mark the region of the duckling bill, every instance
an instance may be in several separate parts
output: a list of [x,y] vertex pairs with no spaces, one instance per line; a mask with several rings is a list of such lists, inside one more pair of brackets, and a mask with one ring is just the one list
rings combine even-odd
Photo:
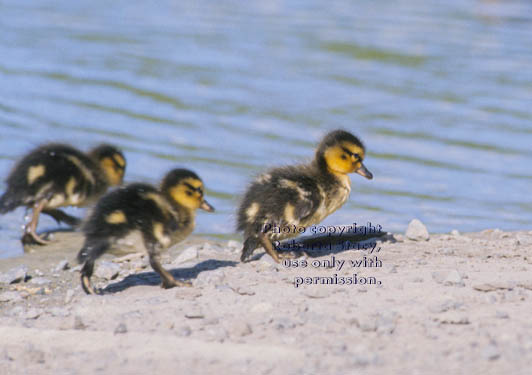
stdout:
[[204,198],[204,186],[202,180],[192,171],[185,169],[174,169],[165,176],[159,189],[144,183],[136,183],[117,189],[103,196],[86,222],[83,229],[85,240],[84,244],[77,257],[78,261],[83,264],[81,272],[81,283],[84,290],[88,295],[97,293],[89,280],[93,273],[95,260],[108,251],[116,249],[119,240],[135,233],[140,233],[145,250],[148,254],[151,267],[160,275],[163,288],[170,288],[176,286],[190,286],[190,283],[175,280],[173,276],[161,266],[161,251],[185,239],[193,230],[195,226],[195,215],[198,208],[212,213],[214,209]]
[[125,171],[126,164],[124,156],[120,150],[110,145],[101,145],[93,149],[86,154],[69,145],[63,144],[46,144],[32,151],[22,158],[14,167],[6,180],[7,190],[0,198],[0,214],[6,213],[20,206],[25,206],[32,209],[32,219],[25,227],[22,243],[35,243],[44,245],[49,242],[39,236],[36,232],[40,214],[44,213],[54,218],[58,223],[62,221],[69,225],[74,226],[78,225],[80,220],[62,211],[58,207],[73,206],[85,206],[100,197],[111,186],[121,184]]
[[371,180],[373,176],[363,163],[366,150],[359,138],[344,130],[336,130],[327,134],[318,146],[313,161],[309,164],[275,168],[257,177],[247,189],[238,211],[237,230],[244,232],[245,240],[240,261],[247,262],[256,248],[262,247],[276,262],[280,262],[280,257],[292,256],[289,254],[281,254],[276,251],[272,242],[298,236],[298,231],[283,232],[267,230],[273,226],[284,227],[306,227],[317,224],[341,207],[347,200],[351,190],[350,173],[356,173]]

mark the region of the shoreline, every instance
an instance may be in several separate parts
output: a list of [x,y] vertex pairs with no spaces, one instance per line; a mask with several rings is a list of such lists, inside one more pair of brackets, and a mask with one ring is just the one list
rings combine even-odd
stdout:
[[[526,373],[532,361],[532,324],[528,318],[532,309],[532,231],[505,232],[498,230],[485,230],[481,232],[431,235],[429,241],[411,241],[400,235],[387,235],[377,241],[380,251],[345,250],[318,252],[286,265],[275,263],[258,249],[249,263],[239,263],[241,242],[210,240],[194,236],[172,248],[163,256],[163,266],[177,278],[191,280],[192,288],[161,289],[159,276],[151,270],[146,258],[132,254],[118,257],[104,256],[97,261],[94,283],[104,291],[104,295],[88,296],[82,291],[74,258],[81,245],[81,234],[73,232],[57,232],[54,243],[18,257],[0,259],[0,277],[24,264],[27,277],[12,284],[0,284],[0,335],[5,338],[0,347],[0,372],[36,374],[91,374],[97,371],[138,374],[156,371],[187,371],[192,374],[216,374],[221,370],[233,373],[284,374],[345,373],[356,371],[366,374],[455,373]],[[381,285],[302,284],[295,288],[295,277],[348,277],[354,273],[363,278],[373,277],[382,281]],[[378,255],[383,267],[354,267],[350,262]],[[325,267],[333,262],[343,267]]]

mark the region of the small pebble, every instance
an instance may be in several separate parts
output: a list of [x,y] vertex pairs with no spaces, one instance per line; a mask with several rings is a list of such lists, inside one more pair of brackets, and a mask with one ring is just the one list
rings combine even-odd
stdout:
[[388,273],[397,273],[397,266],[395,265],[392,265],[388,266]]
[[509,319],[509,314],[507,312],[498,310],[497,312],[496,310],[496,318],[501,319]]
[[491,361],[496,360],[499,358],[500,358],[500,352],[496,345],[492,344],[490,344],[484,349],[483,354],[483,356],[487,359]]
[[50,283],[52,281],[48,279],[43,277],[36,277],[31,279],[28,281],[32,284],[39,285],[45,285]]
[[8,292],[1,293],[0,296],[0,302],[18,301],[22,299],[20,293],[12,291],[6,291]]
[[401,234],[394,234],[393,237],[397,242],[401,243],[405,241],[405,237]]
[[415,241],[428,241],[430,237],[429,233],[425,225],[421,221],[417,219],[413,219],[409,224],[407,230],[405,234],[408,239]]
[[75,293],[74,290],[70,289],[66,292],[66,294],[64,299],[64,303],[67,304],[69,304],[73,299]]
[[184,263],[188,261],[194,260],[198,258],[198,251],[196,247],[189,247],[181,252],[178,256],[172,263],[173,264],[178,265]]
[[77,330],[85,330],[87,327],[84,323],[82,319],[79,315],[76,315],[74,319],[74,329]]
[[262,302],[252,306],[250,310],[252,312],[259,313],[263,313],[271,311],[273,308],[272,304],[267,302]]
[[199,306],[192,306],[189,310],[185,312],[185,317],[189,319],[202,319],[205,317],[203,312]]
[[10,270],[3,274],[0,274],[0,284],[13,284],[25,281],[27,277],[27,273],[28,269],[26,265],[21,265],[19,266],[14,268]]
[[117,334],[124,334],[128,332],[128,331],[127,327],[125,323],[121,323],[115,328],[114,332],[115,336]]
[[184,337],[189,337],[192,333],[192,329],[188,326],[182,326],[176,330],[176,334],[179,336]]
[[313,288],[309,288],[304,290],[303,295],[304,295],[310,298],[317,299],[321,299],[329,297],[330,293],[326,288],[323,288],[315,287]]
[[246,286],[242,286],[234,289],[232,290],[236,293],[240,295],[247,296],[251,296],[255,295],[255,291],[250,288]]
[[46,311],[54,317],[66,317],[70,315],[70,312],[67,310],[63,308],[58,307],[54,307]]
[[252,334],[252,330],[251,326],[247,323],[240,320],[238,320],[230,327],[229,332],[232,336],[243,337]]
[[38,269],[35,269],[34,274],[39,277],[44,276],[44,273]]
[[452,249],[447,248],[443,249],[439,252],[443,255],[454,255],[455,253],[456,252]]
[[240,251],[242,249],[243,245],[243,244],[239,242],[234,240],[229,240],[227,244],[227,247],[236,249]]
[[33,308],[32,308],[28,310],[25,315],[24,314],[25,319],[31,320],[39,318],[42,313],[42,310]]
[[462,277],[458,271],[456,270],[451,270],[444,279],[443,284],[447,286],[465,286],[465,284]]
[[375,325],[376,323],[376,329],[378,333],[392,334],[396,328],[397,314],[393,312],[383,312],[385,313],[380,313],[376,320]]
[[101,261],[97,266],[94,274],[97,277],[108,280],[112,280],[117,277],[121,269],[119,265],[112,262],[106,261]]
[[58,264],[54,269],[53,271],[56,272],[68,270],[70,267],[69,262],[66,260],[62,260],[62,261],[58,263]]
[[356,324],[362,332],[373,332],[377,331],[377,323],[375,318],[372,318],[369,317],[365,318],[359,318],[356,320]]

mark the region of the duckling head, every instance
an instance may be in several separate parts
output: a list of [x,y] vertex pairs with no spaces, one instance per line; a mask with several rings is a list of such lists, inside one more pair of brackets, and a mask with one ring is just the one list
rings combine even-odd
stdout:
[[355,172],[368,179],[373,179],[372,173],[364,166],[363,162],[365,155],[365,148],[360,139],[348,132],[343,130],[336,130],[327,134],[320,143],[317,149],[315,160],[320,168],[326,169],[334,174],[339,174],[343,175]]
[[126,163],[123,153],[115,147],[110,145],[101,145],[89,151],[89,156],[99,164],[108,182],[112,186],[121,185],[125,173]]
[[204,198],[204,186],[202,181],[196,173],[186,169],[174,169],[167,174],[163,180],[161,187],[161,191],[169,197],[171,201],[192,211],[199,208],[209,212],[214,212],[214,207],[209,204]]

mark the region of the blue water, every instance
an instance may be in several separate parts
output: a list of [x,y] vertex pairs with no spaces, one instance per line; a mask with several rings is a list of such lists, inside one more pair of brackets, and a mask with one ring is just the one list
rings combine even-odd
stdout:
[[[122,146],[129,163],[126,180],[157,183],[166,171],[177,166],[191,167],[204,179],[215,214],[200,213],[196,233],[223,238],[240,238],[234,234],[235,210],[248,179],[270,166],[304,161],[312,157],[316,143],[326,131],[343,127],[361,136],[368,149],[366,164],[376,177],[370,182],[354,174],[352,196],[346,205],[323,223],[327,225],[371,222],[380,224],[388,231],[403,231],[411,218],[420,217],[432,232],[471,231],[497,227],[508,230],[529,229],[532,217],[532,51],[532,3],[528,1],[338,1],[305,0],[223,1],[7,1],[0,3],[0,176],[6,176],[16,159],[43,141],[67,141],[84,150],[102,141]],[[24,209],[0,217],[1,257],[21,254],[20,237]],[[54,228],[53,220],[43,219],[40,229]]]

